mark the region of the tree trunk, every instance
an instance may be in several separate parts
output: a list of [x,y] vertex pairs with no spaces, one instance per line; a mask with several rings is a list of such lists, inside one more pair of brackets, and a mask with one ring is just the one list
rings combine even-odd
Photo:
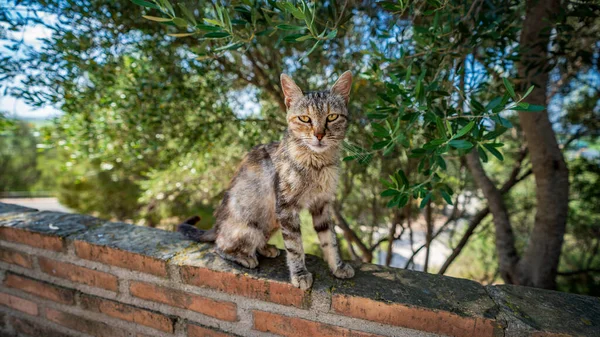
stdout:
[[[569,185],[567,168],[546,111],[542,112],[519,112],[520,125],[524,132],[531,159],[532,169],[535,178],[537,206],[534,227],[529,239],[529,244],[519,264],[519,284],[543,288],[555,288],[555,281],[563,240],[567,218]],[[527,10],[522,30],[520,44],[523,51],[518,69],[519,75],[524,81],[525,87],[535,85],[536,87],[527,99],[529,104],[546,105],[548,80],[547,55],[549,36],[553,28],[554,19],[560,11],[560,0],[527,0]]]
[[[519,258],[515,246],[514,237],[508,211],[504,202],[501,190],[498,189],[486,174],[480,161],[477,150],[473,149],[467,156],[467,165],[476,183],[483,193],[487,200],[489,209],[493,216],[493,220],[495,228],[496,238],[495,240],[500,274],[505,282],[511,284],[518,283],[515,273]],[[480,218],[483,219],[485,215]]]
[[425,244],[426,252],[425,260],[423,270],[424,272],[428,272],[430,255],[430,245],[432,240],[433,224],[432,210],[431,199],[427,204],[425,212],[426,224],[426,240]]

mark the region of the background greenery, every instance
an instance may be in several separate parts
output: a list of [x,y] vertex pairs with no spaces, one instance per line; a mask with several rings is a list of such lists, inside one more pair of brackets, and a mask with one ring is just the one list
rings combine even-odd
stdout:
[[[599,98],[600,8],[597,1],[563,2],[546,33],[548,56],[535,62],[524,62],[532,45],[520,45],[530,2],[512,1],[327,1],[323,2],[225,1],[65,1],[11,1],[0,10],[1,33],[7,53],[0,60],[2,87],[9,94],[26,99],[31,105],[55,105],[64,113],[50,123],[38,124],[0,119],[0,190],[52,190],[63,204],[79,212],[169,229],[183,218],[200,213],[205,228],[212,224],[211,214],[242,155],[255,144],[278,140],[285,128],[284,109],[278,82],[280,72],[290,73],[302,88],[317,89],[327,87],[347,68],[356,74],[350,106],[353,125],[347,136],[335,216],[345,258],[390,265],[393,242],[409,245],[410,254],[399,266],[475,279],[481,282],[518,282],[505,276],[498,251],[497,214],[488,215],[492,201],[473,178],[473,166],[467,159],[473,150],[486,175],[501,193],[517,256],[526,256],[536,227],[537,191],[527,139],[519,112],[547,115],[569,171],[568,214],[562,247],[555,286],[563,291],[600,295],[600,161],[598,135],[600,116]],[[18,32],[36,24],[53,31],[40,49],[28,47]],[[431,265],[428,258],[436,240],[453,251],[444,265]],[[308,216],[302,216],[306,251],[320,255]],[[549,75],[546,89],[532,89],[522,69]],[[532,104],[528,100],[543,91],[545,102]],[[424,233],[425,241],[415,239]]]

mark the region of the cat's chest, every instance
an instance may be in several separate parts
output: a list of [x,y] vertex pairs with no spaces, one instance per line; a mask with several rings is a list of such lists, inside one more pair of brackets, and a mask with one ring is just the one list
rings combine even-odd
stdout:
[[316,170],[305,170],[301,171],[295,170],[290,170],[284,179],[291,197],[296,200],[299,206],[306,207],[312,204],[314,200],[332,199],[335,193],[339,174],[337,166],[331,166]]

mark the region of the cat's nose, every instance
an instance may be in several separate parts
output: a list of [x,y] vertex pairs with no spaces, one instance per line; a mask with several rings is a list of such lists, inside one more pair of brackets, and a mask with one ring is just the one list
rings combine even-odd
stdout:
[[323,132],[316,132],[315,135],[316,137],[319,141],[322,140],[322,139],[325,135],[325,133]]

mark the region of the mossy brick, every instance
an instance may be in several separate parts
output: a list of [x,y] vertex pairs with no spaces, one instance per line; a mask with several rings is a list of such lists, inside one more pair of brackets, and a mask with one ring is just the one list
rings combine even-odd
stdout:
[[[195,244],[194,248],[187,249],[176,256],[172,261],[181,267],[181,274],[183,281],[189,284],[201,287],[206,287],[233,294],[300,308],[308,308],[310,304],[310,294],[291,285],[289,281],[289,273],[285,258],[285,252],[276,258],[259,257],[259,264],[257,268],[253,269],[244,268],[232,262],[223,259],[214,252],[214,246],[210,244]],[[307,264],[310,271],[314,273],[317,268],[323,273],[321,260],[312,256],[307,256]]]
[[[507,336],[511,335],[511,331],[520,330],[530,330],[530,334],[542,336],[547,335],[582,336],[600,336],[600,299],[596,297],[578,295],[534,288],[509,285],[500,285],[496,286],[488,286],[488,291],[490,295],[500,307],[503,317],[508,321]],[[516,325],[519,329],[513,329]],[[517,333],[513,335],[521,335]]]
[[74,242],[76,254],[82,258],[161,276],[167,276],[167,261],[183,250],[191,246],[193,242],[185,239],[181,234],[147,227],[136,226],[128,224],[115,222],[109,222],[101,226],[70,237]]
[[6,213],[0,216],[0,235],[4,240],[16,242],[39,248],[56,251],[64,251],[65,247],[65,238],[76,233],[83,232],[90,228],[103,224],[103,220],[90,216],[57,212],[42,211],[44,212],[10,213]]
[[501,333],[502,325],[496,319],[498,308],[488,295],[484,287],[477,282],[437,275],[365,264],[358,269],[354,278],[346,281],[334,281],[332,291],[332,310],[337,313],[352,317],[375,321],[386,324],[455,336],[482,335],[494,336]]
[[4,216],[6,216],[10,214],[14,214],[32,212],[36,212],[39,210],[31,208],[13,204],[5,203],[1,203],[0,201],[0,219]]
[[76,233],[85,231],[90,228],[101,225],[104,221],[100,219],[91,216],[58,212],[45,211],[39,212],[30,212],[18,214],[14,216],[4,218],[0,218],[0,227],[25,230],[42,234],[63,237],[65,237]]

